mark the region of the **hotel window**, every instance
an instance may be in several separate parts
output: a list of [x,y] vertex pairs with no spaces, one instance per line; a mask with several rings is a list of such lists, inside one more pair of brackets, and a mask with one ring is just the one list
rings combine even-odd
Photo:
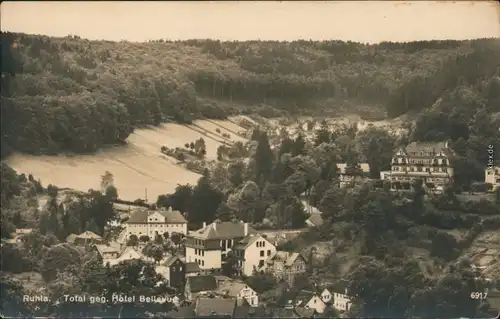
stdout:
[[263,257],[265,256],[265,254],[264,250],[261,250],[260,252],[260,256]]
[[228,240],[227,243],[227,247],[229,250],[232,246],[232,240]]
[[262,241],[262,247],[265,247],[265,241]]
[[271,250],[267,250],[267,256],[270,256],[271,254]]
[[203,267],[204,265],[204,261],[202,259],[201,264]]
[[422,172],[422,167],[418,166],[420,167],[417,167],[417,171],[420,172]]
[[444,168],[441,168],[441,172],[446,172],[446,168],[442,167]]
[[201,255],[204,256],[204,250],[201,250]]
[[426,173],[427,172],[430,172],[430,168],[425,168]]

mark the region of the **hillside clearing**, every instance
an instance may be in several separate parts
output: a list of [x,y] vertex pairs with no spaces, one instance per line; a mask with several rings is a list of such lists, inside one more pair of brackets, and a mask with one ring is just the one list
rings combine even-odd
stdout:
[[[218,126],[208,121],[196,121],[195,124],[199,127],[196,131],[187,126],[173,123],[164,124],[157,127],[137,130],[127,138],[128,145],[121,147],[115,147],[99,151],[94,155],[52,156],[37,156],[15,153],[6,160],[18,172],[33,175],[41,180],[44,185],[53,184],[59,187],[67,187],[82,191],[99,188],[101,176],[106,170],[114,174],[114,183],[118,190],[120,199],[133,200],[145,197],[147,188],[148,201],[155,201],[158,195],[172,193],[178,184],[195,184],[201,176],[177,165],[170,159],[160,153],[161,146],[165,145],[170,148],[181,147],[200,138],[204,138],[207,149],[207,159],[216,159],[217,148],[222,145],[221,141],[225,140],[220,133],[215,132],[216,127],[220,128],[221,132],[230,134],[233,141],[246,141],[245,139],[235,135],[220,127],[228,126],[232,130],[245,130],[231,122],[217,121]],[[214,134],[203,134],[204,130]],[[74,178],[67,178],[72,176],[79,176]]]

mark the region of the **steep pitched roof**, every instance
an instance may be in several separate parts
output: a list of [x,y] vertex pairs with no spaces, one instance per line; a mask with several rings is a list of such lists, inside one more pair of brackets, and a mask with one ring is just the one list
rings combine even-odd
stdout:
[[196,262],[187,262],[189,263],[185,263],[185,272],[188,273],[199,273],[201,270],[199,266]]
[[252,245],[255,242],[261,238],[264,238],[260,235],[256,234],[251,234],[245,237],[234,245],[234,248],[237,249],[246,249]]
[[272,315],[272,310],[263,306],[253,307],[252,307],[247,304],[245,304],[240,306],[236,306],[235,312],[233,318],[237,319],[258,318],[272,318],[273,314]]
[[311,291],[304,290],[300,290],[295,296],[295,304],[298,305],[303,306],[309,302],[315,295],[315,293]]
[[328,290],[332,293],[336,293],[345,294],[349,284],[350,283],[344,280],[341,280],[332,285],[328,287]]
[[[234,222],[221,222],[219,223],[213,223],[199,230],[192,232],[190,232],[188,236],[193,237],[197,239],[231,239],[235,238],[244,237],[244,223]],[[256,233],[255,229],[248,224],[248,234]]]
[[170,257],[166,258],[165,263],[164,261],[163,265],[168,267],[172,266],[175,262],[179,260],[179,261],[183,262],[182,261],[178,256],[172,255],[174,256],[168,256]]
[[195,310],[195,314],[197,317],[218,316],[228,316],[232,317],[235,311],[236,305],[236,299],[221,299],[203,298],[199,298],[196,302]]
[[127,222],[128,223],[147,223],[148,216],[154,213],[158,213],[165,217],[166,223],[187,223],[187,221],[180,211],[172,210],[166,210],[162,209],[158,210],[138,209],[133,212]]
[[102,257],[105,253],[120,253],[121,251],[120,247],[101,244],[97,244],[93,246],[98,252]]
[[321,226],[323,223],[323,219],[320,213],[312,213],[308,219],[308,221],[309,221],[315,226]]
[[189,284],[191,293],[195,293],[205,291],[212,291],[216,289],[217,289],[217,283],[215,277],[210,275],[199,275],[201,276],[197,276],[187,277],[187,281]]
[[216,291],[219,294],[226,296],[233,297],[237,297],[240,292],[244,289],[246,288],[250,288],[251,289],[246,283],[235,281],[229,281],[220,286]]
[[88,239],[102,239],[102,237],[96,234],[91,231],[86,231],[78,235],[76,236],[78,237]]
[[276,251],[275,253],[268,258],[267,263],[271,264],[275,262],[283,262],[286,267],[289,267],[293,265],[295,261],[299,258],[303,258],[299,253],[293,252],[280,251]]
[[438,154],[436,153],[443,152],[448,156],[452,156],[454,152],[448,146],[448,142],[413,142],[404,147],[404,152],[409,155],[418,156],[420,155],[420,152]]

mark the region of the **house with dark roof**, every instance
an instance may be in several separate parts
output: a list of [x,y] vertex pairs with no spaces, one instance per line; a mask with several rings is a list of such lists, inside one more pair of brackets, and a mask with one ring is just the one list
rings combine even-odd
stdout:
[[203,298],[198,298],[196,302],[194,311],[195,313],[195,318],[226,318],[230,319],[234,317],[236,306],[236,299],[225,299]]
[[186,253],[186,262],[196,262],[199,266],[201,270],[210,270],[221,269],[222,265],[226,258],[227,254],[231,250],[234,245],[248,235],[256,232],[248,223],[236,222],[219,222],[217,221],[209,225],[204,224],[202,228],[198,230],[190,232],[186,237],[185,241]]
[[422,180],[424,188],[430,191],[439,193],[443,191],[445,186],[453,181],[454,171],[451,162],[455,155],[453,150],[449,148],[447,142],[412,142],[404,148],[398,149],[392,159],[390,177],[392,190],[411,190],[413,183],[418,179]]
[[307,261],[303,256],[295,252],[277,251],[267,259],[264,270],[271,273],[279,280],[284,280],[291,286],[293,286],[296,278],[298,276],[305,273],[307,270]]
[[274,311],[272,319],[273,318],[289,318],[306,319],[310,319],[314,318],[315,313],[313,309],[309,309],[301,307],[297,307],[295,308],[279,308]]
[[195,300],[198,296],[202,295],[206,295],[211,292],[215,291],[218,287],[217,286],[217,282],[215,277],[211,275],[201,275],[197,276],[187,277],[185,286],[184,291],[185,296],[187,301],[191,301]]
[[273,318],[273,309],[270,307],[261,306],[255,307],[251,307],[251,306],[247,304],[242,304],[244,305],[237,305],[235,309],[235,312],[233,318],[236,319],[245,319],[250,318],[269,319]]
[[187,221],[181,212],[173,210],[171,207],[167,210],[163,209],[151,210],[145,208],[136,210],[132,212],[130,217],[125,224],[127,239],[132,235],[136,235],[137,237],[146,236],[153,238],[157,235],[162,235],[166,233],[170,234],[175,233],[179,233],[185,235],[187,234]]
[[176,319],[195,318],[195,314],[194,307],[192,306],[182,306],[178,308],[178,309],[170,311],[171,312],[166,313],[166,318]]
[[76,234],[71,234],[66,238],[66,242],[72,244],[82,246],[90,246],[96,244],[102,244],[103,240],[102,237],[90,231],[86,231],[78,235]]
[[200,275],[201,274],[201,270],[197,262],[186,262],[185,265],[185,277],[196,276]]
[[179,289],[184,287],[185,283],[185,275],[186,267],[183,261],[177,256],[169,256],[166,260],[159,265],[155,267],[156,271],[164,277],[170,287],[174,287]]
[[264,267],[266,260],[272,255],[276,253],[276,247],[265,237],[259,234],[250,234],[239,241],[233,246],[234,260],[236,263],[236,269],[238,269],[239,273],[246,276],[251,276],[255,270],[256,271]]

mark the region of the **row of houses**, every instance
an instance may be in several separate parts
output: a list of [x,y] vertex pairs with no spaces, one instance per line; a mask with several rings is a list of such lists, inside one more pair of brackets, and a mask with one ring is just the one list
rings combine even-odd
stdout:
[[[333,286],[321,289],[314,287],[310,290],[301,288],[291,287],[285,282],[280,283],[280,286],[275,289],[276,293],[276,300],[270,303],[265,300],[268,296],[260,296],[254,289],[243,282],[233,280],[227,277],[210,275],[199,275],[201,276],[189,277],[186,282],[185,291],[186,301],[194,303],[203,298],[211,299],[215,303],[221,299],[228,299],[236,301],[236,305],[240,306],[245,305],[254,308],[258,308],[264,304],[270,308],[287,310],[298,310],[303,313],[322,314],[328,311],[329,307],[334,308],[342,312],[349,310],[353,300],[348,295],[346,286],[347,282],[340,282]],[[262,303],[260,299],[264,299]]]
[[301,254],[278,251],[275,245],[264,235],[259,233],[247,223],[239,222],[220,222],[216,221],[208,225],[204,224],[201,229],[191,232],[186,237],[185,243],[186,251],[186,262],[196,262],[203,271],[221,270],[225,263],[231,263],[231,267],[235,269],[238,275],[250,276],[256,272],[271,272],[279,280],[284,280],[293,285],[294,281],[297,276],[306,272],[307,262]]

